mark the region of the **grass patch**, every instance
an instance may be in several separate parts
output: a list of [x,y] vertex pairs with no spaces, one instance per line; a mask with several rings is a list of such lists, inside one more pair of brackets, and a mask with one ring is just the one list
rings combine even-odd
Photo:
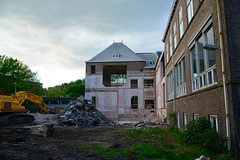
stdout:
[[224,159],[223,157],[219,158],[219,157],[211,153],[198,146],[187,146],[183,144],[181,140],[182,132],[176,129],[168,129],[153,128],[145,130],[129,130],[118,132],[114,132],[114,134],[122,136],[121,141],[117,138],[115,143],[120,144],[125,147],[114,147],[114,146],[106,148],[101,147],[97,146],[88,146],[86,147],[98,152],[103,155],[105,155],[110,159],[118,159],[117,156],[133,157],[133,159],[138,159],[142,160],[147,159],[152,159],[181,160],[183,159],[190,160],[198,158],[202,155],[208,156],[212,159],[220,160]]

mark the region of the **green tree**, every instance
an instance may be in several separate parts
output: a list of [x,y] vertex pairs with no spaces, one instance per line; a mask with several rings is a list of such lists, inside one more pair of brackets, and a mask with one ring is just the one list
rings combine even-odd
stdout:
[[85,84],[78,84],[80,85],[75,84],[74,85],[70,85],[65,91],[64,93],[70,97],[78,97],[82,95],[83,96],[85,96]]
[[15,91],[15,85],[17,85],[17,91],[23,90],[28,91],[30,91],[36,94],[43,92],[42,84],[40,83],[37,77],[37,73],[36,72],[32,72],[30,68],[25,64],[17,59],[15,59],[11,57],[10,58],[4,55],[0,55],[0,90],[1,90],[6,93],[14,93]]
[[46,96],[49,97],[59,97],[63,96],[63,91],[61,91],[60,87],[56,86],[54,87],[50,87],[47,89]]
[[58,97],[62,96],[67,97],[65,96],[74,97],[79,97],[80,95],[84,96],[85,94],[85,79],[79,79],[75,81],[71,81],[70,83],[62,83],[61,85],[57,85],[52,87],[47,88],[45,94],[47,97]]

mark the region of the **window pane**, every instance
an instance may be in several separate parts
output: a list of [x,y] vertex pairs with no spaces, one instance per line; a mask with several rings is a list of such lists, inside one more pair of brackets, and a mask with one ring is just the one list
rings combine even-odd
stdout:
[[200,78],[200,87],[201,89],[203,85],[202,82],[202,75]]
[[186,81],[185,67],[185,56],[182,61],[183,65],[182,72],[183,70],[183,83],[187,82]]
[[208,72],[208,76],[209,82],[208,80],[209,84],[212,84],[212,79],[211,72]]
[[183,33],[183,21],[181,21],[180,26],[180,39],[182,37]]
[[199,67],[199,73],[201,73],[205,71],[204,62],[203,47],[203,36],[201,35],[199,39],[197,41],[198,51],[197,49],[198,55],[198,61],[200,69]]
[[[208,68],[209,68],[214,65],[216,64],[216,62],[215,51],[207,51],[207,53],[209,64]],[[206,43],[209,44],[214,45],[214,40],[213,27],[211,27],[206,33]]]
[[196,64],[197,66],[196,62],[196,59],[195,46],[190,50],[191,58],[192,58],[191,65],[192,73],[192,77],[196,77],[198,74],[197,73],[197,69]]
[[175,75],[176,87],[180,86],[179,85],[178,74],[178,65],[176,65],[175,68]]
[[204,74],[203,77],[204,82],[203,86],[206,86],[206,80],[207,82],[206,78],[206,74]]
[[131,99],[131,108],[133,109],[137,109],[138,107],[138,96],[133,96]]
[[138,80],[131,80],[131,88],[138,88]]
[[154,80],[152,79],[145,79],[144,82],[144,88],[150,88],[154,87]]
[[183,83],[183,78],[181,72],[182,74],[182,60],[179,64],[179,75],[180,85],[184,84]]
[[214,77],[214,83],[217,82],[217,71],[216,67],[213,71]]

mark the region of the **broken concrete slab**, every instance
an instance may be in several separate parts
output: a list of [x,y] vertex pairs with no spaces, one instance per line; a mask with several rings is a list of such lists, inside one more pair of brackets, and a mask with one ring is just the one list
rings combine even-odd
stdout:
[[74,127],[83,126],[103,126],[114,125],[114,122],[108,119],[99,111],[98,111],[96,107],[92,105],[90,101],[83,98],[78,98],[78,100],[74,101],[72,101],[68,107],[63,110],[62,110],[58,116],[58,120],[60,125],[71,126],[76,126]]

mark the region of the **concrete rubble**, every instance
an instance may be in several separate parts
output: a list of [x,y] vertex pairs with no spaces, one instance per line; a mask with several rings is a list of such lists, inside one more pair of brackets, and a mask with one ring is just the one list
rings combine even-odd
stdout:
[[83,126],[105,126],[114,125],[114,122],[108,119],[99,111],[97,109],[95,106],[91,105],[91,101],[87,100],[82,97],[80,98],[77,99],[79,100],[72,101],[69,106],[60,112],[57,118],[59,125],[70,126],[76,126],[74,127]]

